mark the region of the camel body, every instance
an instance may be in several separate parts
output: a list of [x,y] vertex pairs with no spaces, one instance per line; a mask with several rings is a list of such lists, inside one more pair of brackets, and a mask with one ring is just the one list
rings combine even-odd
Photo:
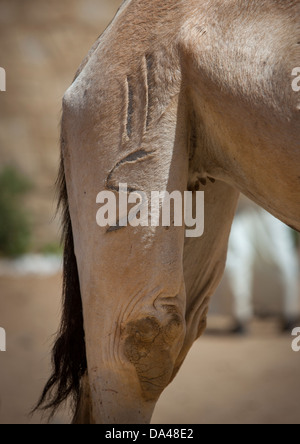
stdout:
[[[57,386],[53,407],[75,390],[77,403],[75,423],[148,423],[160,394],[175,376],[193,343],[205,329],[209,302],[223,274],[230,230],[240,191],[288,225],[300,231],[300,95],[293,89],[294,70],[300,63],[300,1],[222,0],[128,0],[123,3],[114,20],[95,44],[81,66],[63,101],[61,195],[65,211],[66,232],[65,251],[65,307],[61,332],[54,350],[55,372],[42,397]],[[96,224],[97,194],[110,190],[120,199],[119,183],[127,184],[130,190],[140,190],[149,197],[152,191],[170,192],[205,191],[205,227],[203,237],[191,238],[185,237],[185,226],[128,226],[110,230]],[[77,351],[71,348],[80,342]]]

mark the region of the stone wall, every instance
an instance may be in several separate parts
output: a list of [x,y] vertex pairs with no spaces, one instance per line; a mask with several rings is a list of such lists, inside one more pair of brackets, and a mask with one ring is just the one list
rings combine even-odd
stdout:
[[58,221],[53,221],[55,205],[54,183],[56,178],[59,155],[59,125],[61,109],[61,100],[64,92],[69,85],[80,63],[98,36],[109,23],[122,0],[0,0],[0,66],[5,68],[7,77],[7,92],[0,92],[0,168],[7,164],[15,165],[30,178],[34,186],[25,204],[30,213],[34,228],[33,248],[38,249],[47,243],[56,242],[58,238]]

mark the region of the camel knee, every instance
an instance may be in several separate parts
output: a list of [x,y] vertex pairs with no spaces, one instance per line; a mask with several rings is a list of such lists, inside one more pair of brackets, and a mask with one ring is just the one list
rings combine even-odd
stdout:
[[147,400],[157,400],[161,393],[171,380],[173,374],[175,362],[183,343],[185,335],[185,324],[183,316],[174,308],[168,311],[161,317],[151,315],[135,320],[130,321],[122,330],[122,335],[124,339],[124,354],[126,358],[135,368],[141,388],[143,398]]

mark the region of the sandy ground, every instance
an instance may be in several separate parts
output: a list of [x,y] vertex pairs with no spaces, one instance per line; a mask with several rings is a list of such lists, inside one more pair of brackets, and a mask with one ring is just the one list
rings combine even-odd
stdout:
[[[255,321],[250,336],[243,338],[237,338],[226,335],[206,335],[194,345],[184,365],[176,379],[163,394],[158,404],[153,417],[153,423],[169,424],[233,424],[245,423],[256,424],[300,424],[300,353],[292,352],[290,335],[280,335],[277,322],[270,321]],[[0,352],[0,424],[38,424],[46,421],[38,415],[29,418],[28,413],[36,400],[49,373],[49,350],[54,332],[58,324],[60,292],[60,277],[56,276],[44,278],[23,277],[19,278],[0,278],[0,326],[6,329],[7,337],[7,352]],[[63,411],[54,419],[54,423],[68,423],[68,411]],[[210,325],[217,320],[210,318]]]

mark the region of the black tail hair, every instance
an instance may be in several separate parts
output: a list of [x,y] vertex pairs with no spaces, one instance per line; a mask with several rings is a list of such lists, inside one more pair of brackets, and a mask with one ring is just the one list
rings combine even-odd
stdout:
[[[59,194],[58,205],[62,212],[63,219],[62,228],[63,228],[62,239],[64,249],[63,272],[63,305],[61,323],[52,352],[52,362],[53,372],[44,389],[34,411],[41,409],[50,411],[50,418],[68,397],[72,398],[74,410],[76,410],[79,402],[80,392],[80,381],[87,369],[85,341],[83,323],[82,305],[77,263],[74,248],[73,234],[68,201],[65,173],[63,160],[61,155],[61,161],[57,185]],[[62,136],[61,143],[63,148],[64,141]]]

